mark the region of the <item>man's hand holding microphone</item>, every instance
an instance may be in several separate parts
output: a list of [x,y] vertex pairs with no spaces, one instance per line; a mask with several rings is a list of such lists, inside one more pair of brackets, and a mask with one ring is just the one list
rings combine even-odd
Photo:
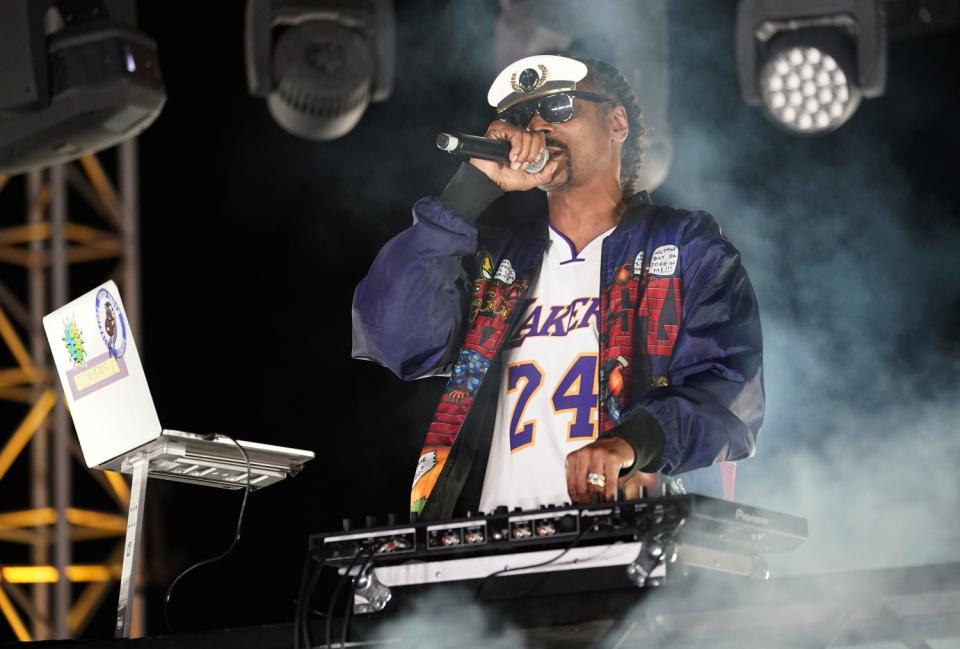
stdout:
[[456,155],[470,156],[469,163],[486,175],[505,192],[524,191],[549,183],[557,169],[558,163],[552,159],[539,171],[532,173],[528,169],[540,159],[548,157],[544,134],[521,129],[501,120],[495,120],[489,126],[482,139],[468,136],[441,134],[437,141],[438,147]]

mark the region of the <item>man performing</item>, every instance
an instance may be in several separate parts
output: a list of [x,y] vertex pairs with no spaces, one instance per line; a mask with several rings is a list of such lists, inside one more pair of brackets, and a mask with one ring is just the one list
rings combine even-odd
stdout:
[[[410,507],[426,519],[438,519],[505,506],[528,509],[547,504],[616,500],[619,486],[626,498],[639,497],[643,486],[733,498],[732,461],[752,456],[763,416],[762,345],[757,301],[739,255],[709,214],[651,205],[645,192],[633,193],[640,162],[642,130],[640,109],[628,83],[614,67],[598,61],[543,55],[524,58],[502,70],[487,95],[498,114],[485,136],[510,142],[509,164],[473,159],[463,164],[439,197],[425,197],[414,205],[414,224],[385,245],[355,292],[353,311],[353,357],[377,361],[405,380],[440,374],[451,376],[430,425],[415,475]],[[528,220],[497,229],[475,221],[502,193],[535,189],[546,192],[549,218]],[[524,170],[546,148],[551,158],[539,174]]]

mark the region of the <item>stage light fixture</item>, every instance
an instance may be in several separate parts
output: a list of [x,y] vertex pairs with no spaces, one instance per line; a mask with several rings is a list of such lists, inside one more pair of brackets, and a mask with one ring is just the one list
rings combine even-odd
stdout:
[[[823,44],[814,45],[815,40],[805,35],[801,40],[783,39],[770,54],[760,71],[761,103],[768,117],[789,131],[804,134],[830,131],[844,123],[856,109],[861,97],[860,89],[853,81],[856,77],[856,70],[850,58],[843,50],[842,42],[833,47]],[[825,43],[831,40],[828,34]]]
[[322,141],[336,139],[350,132],[360,120],[370,102],[383,102],[391,95],[394,75],[394,21],[392,0],[372,0],[361,3],[345,3],[334,0],[248,0],[245,39],[248,86],[252,95],[266,98],[269,110],[276,122],[289,132],[303,138]]
[[854,113],[863,97],[875,97],[883,94],[886,74],[886,36],[882,2],[878,0],[740,0],[737,18],[737,50],[738,72],[742,95],[748,104],[760,105],[768,118],[783,130],[800,135],[812,135],[830,132],[845,123]]
[[159,114],[166,99],[153,40],[137,30],[133,3],[128,0],[5,0],[0,3],[0,173],[16,174],[38,167],[64,163],[80,156],[110,147],[137,135],[151,124]]

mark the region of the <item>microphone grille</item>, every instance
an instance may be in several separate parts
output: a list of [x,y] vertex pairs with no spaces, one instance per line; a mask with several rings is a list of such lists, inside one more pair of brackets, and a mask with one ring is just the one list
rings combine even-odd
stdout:
[[544,149],[537,158],[526,168],[526,172],[533,174],[538,173],[544,169],[549,160],[549,153]]

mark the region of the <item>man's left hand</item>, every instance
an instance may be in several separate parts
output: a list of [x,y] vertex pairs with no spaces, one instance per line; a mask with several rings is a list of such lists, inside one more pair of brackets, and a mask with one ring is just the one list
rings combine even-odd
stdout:
[[[567,455],[565,464],[569,497],[574,503],[585,504],[592,502],[593,493],[599,494],[600,502],[611,502],[617,499],[618,478],[620,470],[629,467],[634,463],[634,450],[629,443],[618,437],[603,437],[588,445]],[[602,476],[602,480],[598,480],[596,476]],[[603,486],[596,484],[603,481]]]

